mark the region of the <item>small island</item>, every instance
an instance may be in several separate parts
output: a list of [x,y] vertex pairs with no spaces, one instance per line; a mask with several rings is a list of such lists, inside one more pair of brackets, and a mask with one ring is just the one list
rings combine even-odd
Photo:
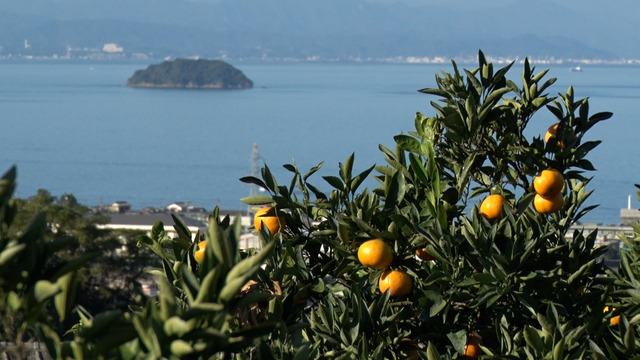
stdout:
[[151,88],[196,89],[245,89],[253,87],[253,82],[243,74],[240,70],[225,62],[220,60],[190,59],[177,59],[172,61],[165,61],[159,64],[151,65],[143,70],[137,70],[128,80],[126,86],[130,87]]

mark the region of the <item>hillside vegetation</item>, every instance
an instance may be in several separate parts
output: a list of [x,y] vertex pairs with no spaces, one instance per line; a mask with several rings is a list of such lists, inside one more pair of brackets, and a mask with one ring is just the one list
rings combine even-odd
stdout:
[[146,69],[136,71],[133,76],[128,79],[127,86],[134,87],[186,88],[227,89],[244,89],[253,87],[253,82],[249,79],[239,70],[226,62],[218,60],[190,59],[179,59],[172,61],[165,61],[160,64],[152,65]]

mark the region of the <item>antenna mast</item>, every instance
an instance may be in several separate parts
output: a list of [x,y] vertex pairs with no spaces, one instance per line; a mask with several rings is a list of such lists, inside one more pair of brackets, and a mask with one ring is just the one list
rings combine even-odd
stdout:
[[[258,151],[258,147],[257,143],[254,143],[253,146],[251,158],[251,176],[258,178],[259,173],[259,161],[262,159]],[[250,184],[250,197],[258,194],[259,189],[258,185],[254,184]],[[252,214],[251,206],[248,206],[247,214],[250,215]]]

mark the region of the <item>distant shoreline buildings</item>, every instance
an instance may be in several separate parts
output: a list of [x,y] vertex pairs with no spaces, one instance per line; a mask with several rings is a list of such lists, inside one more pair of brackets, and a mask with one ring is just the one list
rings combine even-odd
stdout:
[[[134,61],[147,60],[165,60],[168,56],[149,53],[128,51],[122,46],[114,42],[103,44],[101,48],[83,47],[79,48],[67,45],[64,53],[38,54],[32,54],[33,47],[28,39],[24,39],[24,48],[22,53],[3,53],[3,49],[0,45],[0,60],[78,60],[101,61],[115,61],[130,60]],[[335,58],[317,55],[311,55],[303,57],[283,57],[258,54],[254,57],[243,57],[233,58],[223,53],[219,58],[226,61],[293,62],[333,62],[356,63],[435,64],[447,64],[453,61],[460,64],[477,64],[477,56],[458,56],[450,57],[442,55],[416,56],[365,57],[349,56]],[[486,56],[488,61],[497,64],[507,64],[512,62],[523,63],[526,57],[531,64],[568,65],[574,67],[581,65],[640,65],[640,59],[629,59],[625,58],[615,59],[581,58],[562,58],[543,56],[536,56],[532,54],[527,56],[497,57]],[[199,55],[183,55],[174,58],[190,58],[199,57]]]

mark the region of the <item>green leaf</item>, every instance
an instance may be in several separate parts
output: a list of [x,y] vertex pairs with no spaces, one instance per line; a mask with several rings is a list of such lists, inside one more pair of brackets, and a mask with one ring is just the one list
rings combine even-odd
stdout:
[[544,344],[540,335],[536,329],[530,326],[526,326],[524,330],[524,336],[527,343],[534,350],[536,354],[541,354],[544,350]]
[[277,192],[278,188],[277,180],[276,179],[272,174],[269,168],[265,165],[262,170],[262,176],[265,182],[266,189],[273,191],[273,192]]
[[173,213],[170,214],[174,222],[174,226],[173,226],[177,233],[179,237],[173,241],[177,241],[185,250],[191,245],[192,235],[186,224],[180,217]]
[[5,265],[15,258],[16,258],[19,253],[24,250],[27,245],[27,244],[22,243],[24,244],[20,244],[12,246],[3,250],[0,254],[0,267]]
[[406,188],[406,184],[404,176],[401,171],[397,171],[393,176],[388,187],[385,200],[385,208],[393,208],[399,204],[403,199],[405,194]]
[[179,358],[181,358],[186,357],[186,356],[191,354],[195,351],[191,344],[185,341],[180,339],[175,339],[177,340],[172,341],[170,347],[171,353]]
[[339,163],[340,175],[342,179],[345,183],[349,182],[351,179],[354,160],[354,153],[352,153],[346,160],[344,164],[343,163]]
[[33,294],[37,302],[41,303],[59,293],[62,290],[58,284],[54,284],[46,280],[38,280],[35,285]]
[[417,179],[421,181],[425,185],[429,185],[429,176],[423,164],[418,157],[418,156],[411,152],[409,155],[410,164],[411,168],[416,175]]
[[61,289],[60,293],[56,294],[54,300],[55,308],[59,316],[61,321],[64,321],[68,312],[72,309],[75,303],[76,285],[76,272],[69,272],[58,279],[56,283],[59,287]]
[[403,150],[414,153],[420,153],[421,147],[420,142],[414,137],[406,135],[401,134],[394,136],[394,140]]
[[442,358],[440,354],[438,352],[433,342],[429,341],[428,343],[427,350],[427,359],[430,360],[441,360]]
[[17,170],[15,166],[11,166],[3,175],[0,181],[0,208],[4,207],[8,203],[12,196],[15,189],[16,182]]
[[355,192],[360,185],[364,182],[371,172],[375,167],[375,165],[372,165],[371,167],[362,172],[352,179],[349,185],[350,188],[352,193],[356,193]]
[[323,166],[324,162],[320,162],[319,164],[313,167],[303,176],[303,180],[305,181],[312,175],[316,172]]
[[274,202],[272,197],[264,195],[252,195],[254,196],[245,197],[241,199],[242,202],[249,205],[260,205],[271,204]]
[[230,244],[226,241],[222,235],[221,231],[217,222],[215,219],[211,218],[209,221],[208,236],[208,246],[212,246],[212,249],[217,259],[221,262],[225,269],[231,268],[233,264],[234,254],[231,253],[231,249]]
[[338,190],[343,191],[344,189],[344,184],[340,178],[333,176],[323,176],[323,179],[332,186]]
[[226,278],[226,282],[233,280],[235,278],[243,275],[255,267],[255,266],[260,265],[263,263],[267,256],[269,256],[271,251],[276,245],[276,241],[271,241],[265,245],[260,252],[253,256],[245,259],[241,261],[232,268],[228,273]]
[[179,316],[173,316],[166,320],[163,325],[164,332],[169,336],[173,336],[182,337],[192,331],[194,326],[194,323],[187,321],[182,320]]
[[156,242],[162,243],[165,237],[164,225],[162,221],[157,221],[152,228],[151,233],[151,239],[155,241]]
[[304,343],[301,347],[297,348],[295,352],[295,357],[294,355],[293,360],[305,360],[310,359],[310,348],[311,344],[309,343]]
[[251,184],[256,185],[264,189],[268,188],[267,187],[265,183],[261,180],[258,178],[252,176],[248,176],[246,177],[242,177],[239,179],[241,182]]
[[467,331],[465,330],[460,330],[460,331],[453,333],[449,333],[448,332],[447,337],[453,346],[456,351],[461,354],[465,353],[464,352],[464,348],[467,342]]

